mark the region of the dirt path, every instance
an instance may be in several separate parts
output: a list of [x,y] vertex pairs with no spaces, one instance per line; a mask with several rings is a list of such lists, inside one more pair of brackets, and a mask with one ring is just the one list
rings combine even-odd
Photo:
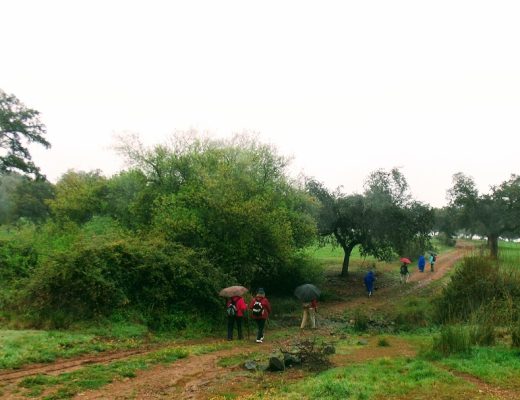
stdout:
[[[427,286],[432,282],[441,278],[455,265],[457,261],[461,260],[472,248],[468,246],[458,246],[455,250],[444,254],[440,254],[435,265],[434,272],[430,272],[430,266],[426,265],[425,272],[419,272],[415,266],[410,266],[409,270],[411,274],[408,283],[404,284],[396,284],[387,280],[379,279],[376,283],[377,289],[371,298],[367,297],[362,278],[362,276],[351,276],[346,280],[338,276],[329,278],[331,288],[348,301],[340,301],[323,304],[320,311],[324,317],[334,318],[340,317],[344,312],[346,308],[354,309],[363,306],[369,307],[372,311],[387,307],[389,300],[393,301],[418,291]],[[399,273],[396,265],[396,277]]]

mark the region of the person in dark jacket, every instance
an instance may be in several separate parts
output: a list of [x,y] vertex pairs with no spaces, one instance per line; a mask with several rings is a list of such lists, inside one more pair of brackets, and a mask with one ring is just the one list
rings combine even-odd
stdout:
[[373,293],[375,278],[376,280],[374,272],[371,270],[369,270],[364,277],[364,283],[366,287],[367,291],[369,297],[371,297]]
[[[244,313],[247,309],[247,306],[244,300],[241,296],[236,296],[229,298],[226,304],[226,308],[228,316],[227,333],[227,339],[232,341],[233,337],[233,333],[235,322],[237,326],[238,339],[240,340],[243,339],[242,324]],[[233,311],[229,311],[231,306],[234,306]]]
[[256,322],[258,328],[257,335],[256,343],[262,343],[264,338],[264,332],[265,324],[271,311],[271,306],[268,300],[265,296],[265,292],[263,288],[259,288],[255,297],[254,297],[249,305],[249,309],[251,310],[251,316]]
[[403,283],[407,283],[410,276],[410,274],[408,268],[408,263],[404,262],[402,262],[400,269],[400,282]]

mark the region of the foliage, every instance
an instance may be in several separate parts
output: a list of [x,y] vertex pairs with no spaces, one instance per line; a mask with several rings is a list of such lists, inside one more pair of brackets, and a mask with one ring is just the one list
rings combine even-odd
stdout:
[[55,221],[62,224],[70,221],[79,224],[86,223],[96,215],[103,215],[107,202],[107,185],[106,178],[102,176],[100,171],[84,172],[78,172],[70,170],[62,176],[55,186],[55,198],[50,200],[49,203],[53,217]]
[[498,241],[500,236],[520,237],[520,176],[511,175],[510,179],[497,186],[491,186],[489,194],[479,194],[473,179],[459,172],[453,176],[453,187],[448,191],[450,200],[449,208],[455,224],[459,229],[465,229],[472,233],[487,237],[491,256],[496,258],[498,254]]
[[223,276],[207,262],[203,256],[180,245],[172,244],[157,240],[144,241],[127,238],[112,239],[101,236],[89,238],[86,242],[79,241],[69,250],[60,254],[40,266],[31,277],[23,293],[22,301],[15,306],[23,310],[30,310],[29,317],[40,323],[49,323],[53,326],[66,326],[74,321],[110,315],[116,310],[125,310],[136,309],[143,313],[149,324],[154,327],[163,327],[165,318],[173,318],[169,323],[179,329],[185,326],[186,320],[181,317],[197,310],[209,313],[220,306],[216,294],[223,281]]
[[28,108],[17,98],[13,94],[9,95],[0,88],[0,149],[5,150],[0,153],[0,175],[6,173],[15,171],[19,171],[23,173],[32,174],[37,177],[41,177],[39,169],[32,161],[27,145],[31,143],[37,143],[42,145],[46,148],[50,148],[50,144],[45,138],[46,130],[45,125],[39,120],[39,112],[33,109]]
[[443,356],[448,356],[454,354],[469,354],[471,350],[471,340],[467,329],[463,326],[459,326],[447,325],[442,328],[439,336],[434,338],[432,348],[433,354],[437,353]]
[[456,321],[469,321],[474,314],[486,315],[495,317],[495,321],[489,321],[493,323],[506,323],[517,317],[519,311],[517,305],[520,298],[520,280],[517,276],[502,270],[489,258],[477,256],[465,257],[462,263],[455,271],[449,283],[444,289],[441,296],[435,300],[435,315],[438,322]]
[[15,173],[0,175],[0,224],[6,224],[15,222],[22,218],[35,222],[42,222],[49,216],[49,208],[46,201],[53,197],[53,185],[42,179],[33,180],[25,176]]
[[173,147],[161,146],[148,150],[134,144],[124,148],[127,154],[146,178],[149,192],[153,198],[152,220],[149,228],[153,235],[164,237],[166,241],[179,243],[187,247],[204,251],[214,266],[228,274],[232,283],[249,284],[262,281],[263,287],[275,282],[296,262],[295,255],[298,250],[310,244],[314,238],[315,225],[310,213],[312,206],[311,199],[288,179],[285,170],[288,161],[276,154],[274,149],[246,137],[237,137],[228,142],[203,140],[189,137],[178,137]]
[[355,247],[359,246],[362,255],[371,255],[380,260],[390,260],[396,253],[405,256],[410,256],[424,251],[430,245],[429,236],[433,223],[433,213],[430,208],[411,199],[405,177],[395,168],[389,172],[381,170],[375,171],[367,178],[364,194],[343,195],[339,190],[331,192],[326,189],[323,184],[311,179],[306,184],[307,191],[319,201],[320,205],[317,217],[319,234],[323,237],[333,237],[344,252],[342,275],[347,274],[351,253]]

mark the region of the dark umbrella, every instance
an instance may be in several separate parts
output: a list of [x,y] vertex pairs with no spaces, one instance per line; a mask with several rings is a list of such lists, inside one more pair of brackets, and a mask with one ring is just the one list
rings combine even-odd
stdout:
[[407,258],[401,258],[400,261],[401,262],[408,264],[411,264],[411,261]]
[[248,291],[248,289],[242,286],[233,286],[222,289],[219,293],[219,296],[226,297],[241,296]]
[[316,299],[320,296],[321,292],[317,287],[312,284],[304,284],[297,287],[294,292],[295,296],[300,300],[306,302],[313,301],[311,300]]

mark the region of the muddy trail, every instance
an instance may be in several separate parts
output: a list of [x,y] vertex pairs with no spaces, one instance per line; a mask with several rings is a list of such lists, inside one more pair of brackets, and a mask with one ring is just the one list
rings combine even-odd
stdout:
[[[204,354],[191,354],[187,357],[170,364],[157,365],[145,370],[138,371],[134,377],[117,380],[97,390],[89,390],[76,394],[75,399],[219,399],[216,393],[232,393],[236,398],[262,390],[281,381],[285,383],[302,378],[307,373],[299,368],[269,378],[269,384],[255,374],[245,370],[241,364],[221,366],[220,360],[238,357],[266,358],[271,352],[278,350],[293,338],[285,338],[268,340],[262,344],[254,343],[254,340],[246,341],[235,347],[221,349]],[[333,329],[324,322],[340,319],[345,309],[368,305],[373,310],[382,309],[388,306],[389,300],[394,300],[426,287],[431,283],[443,277],[471,248],[459,247],[453,251],[440,255],[437,260],[434,273],[429,271],[429,265],[422,274],[410,267],[412,273],[408,284],[400,284],[391,279],[378,282],[379,288],[371,298],[367,297],[359,276],[350,277],[346,280],[334,275],[329,276],[327,284],[331,291],[336,291],[343,300],[325,303],[320,306],[319,317],[323,322],[314,334],[326,336],[334,335]],[[157,350],[157,347],[137,350],[91,355],[70,360],[62,360],[46,365],[38,365],[28,366],[15,371],[5,371],[0,374],[0,388],[3,399],[26,399],[19,389],[18,384],[24,378],[39,375],[57,375],[83,368],[87,365],[107,364],[119,360],[130,359]],[[391,338],[392,346],[383,350],[370,340],[362,351],[355,351],[347,356],[343,355],[332,356],[332,363],[339,366],[385,356],[389,357],[406,354],[413,357],[416,351],[406,342],[397,338]],[[206,344],[225,345],[224,339],[203,339],[166,346],[170,348],[177,346],[187,348],[192,345]],[[487,388],[489,392],[495,389]]]

